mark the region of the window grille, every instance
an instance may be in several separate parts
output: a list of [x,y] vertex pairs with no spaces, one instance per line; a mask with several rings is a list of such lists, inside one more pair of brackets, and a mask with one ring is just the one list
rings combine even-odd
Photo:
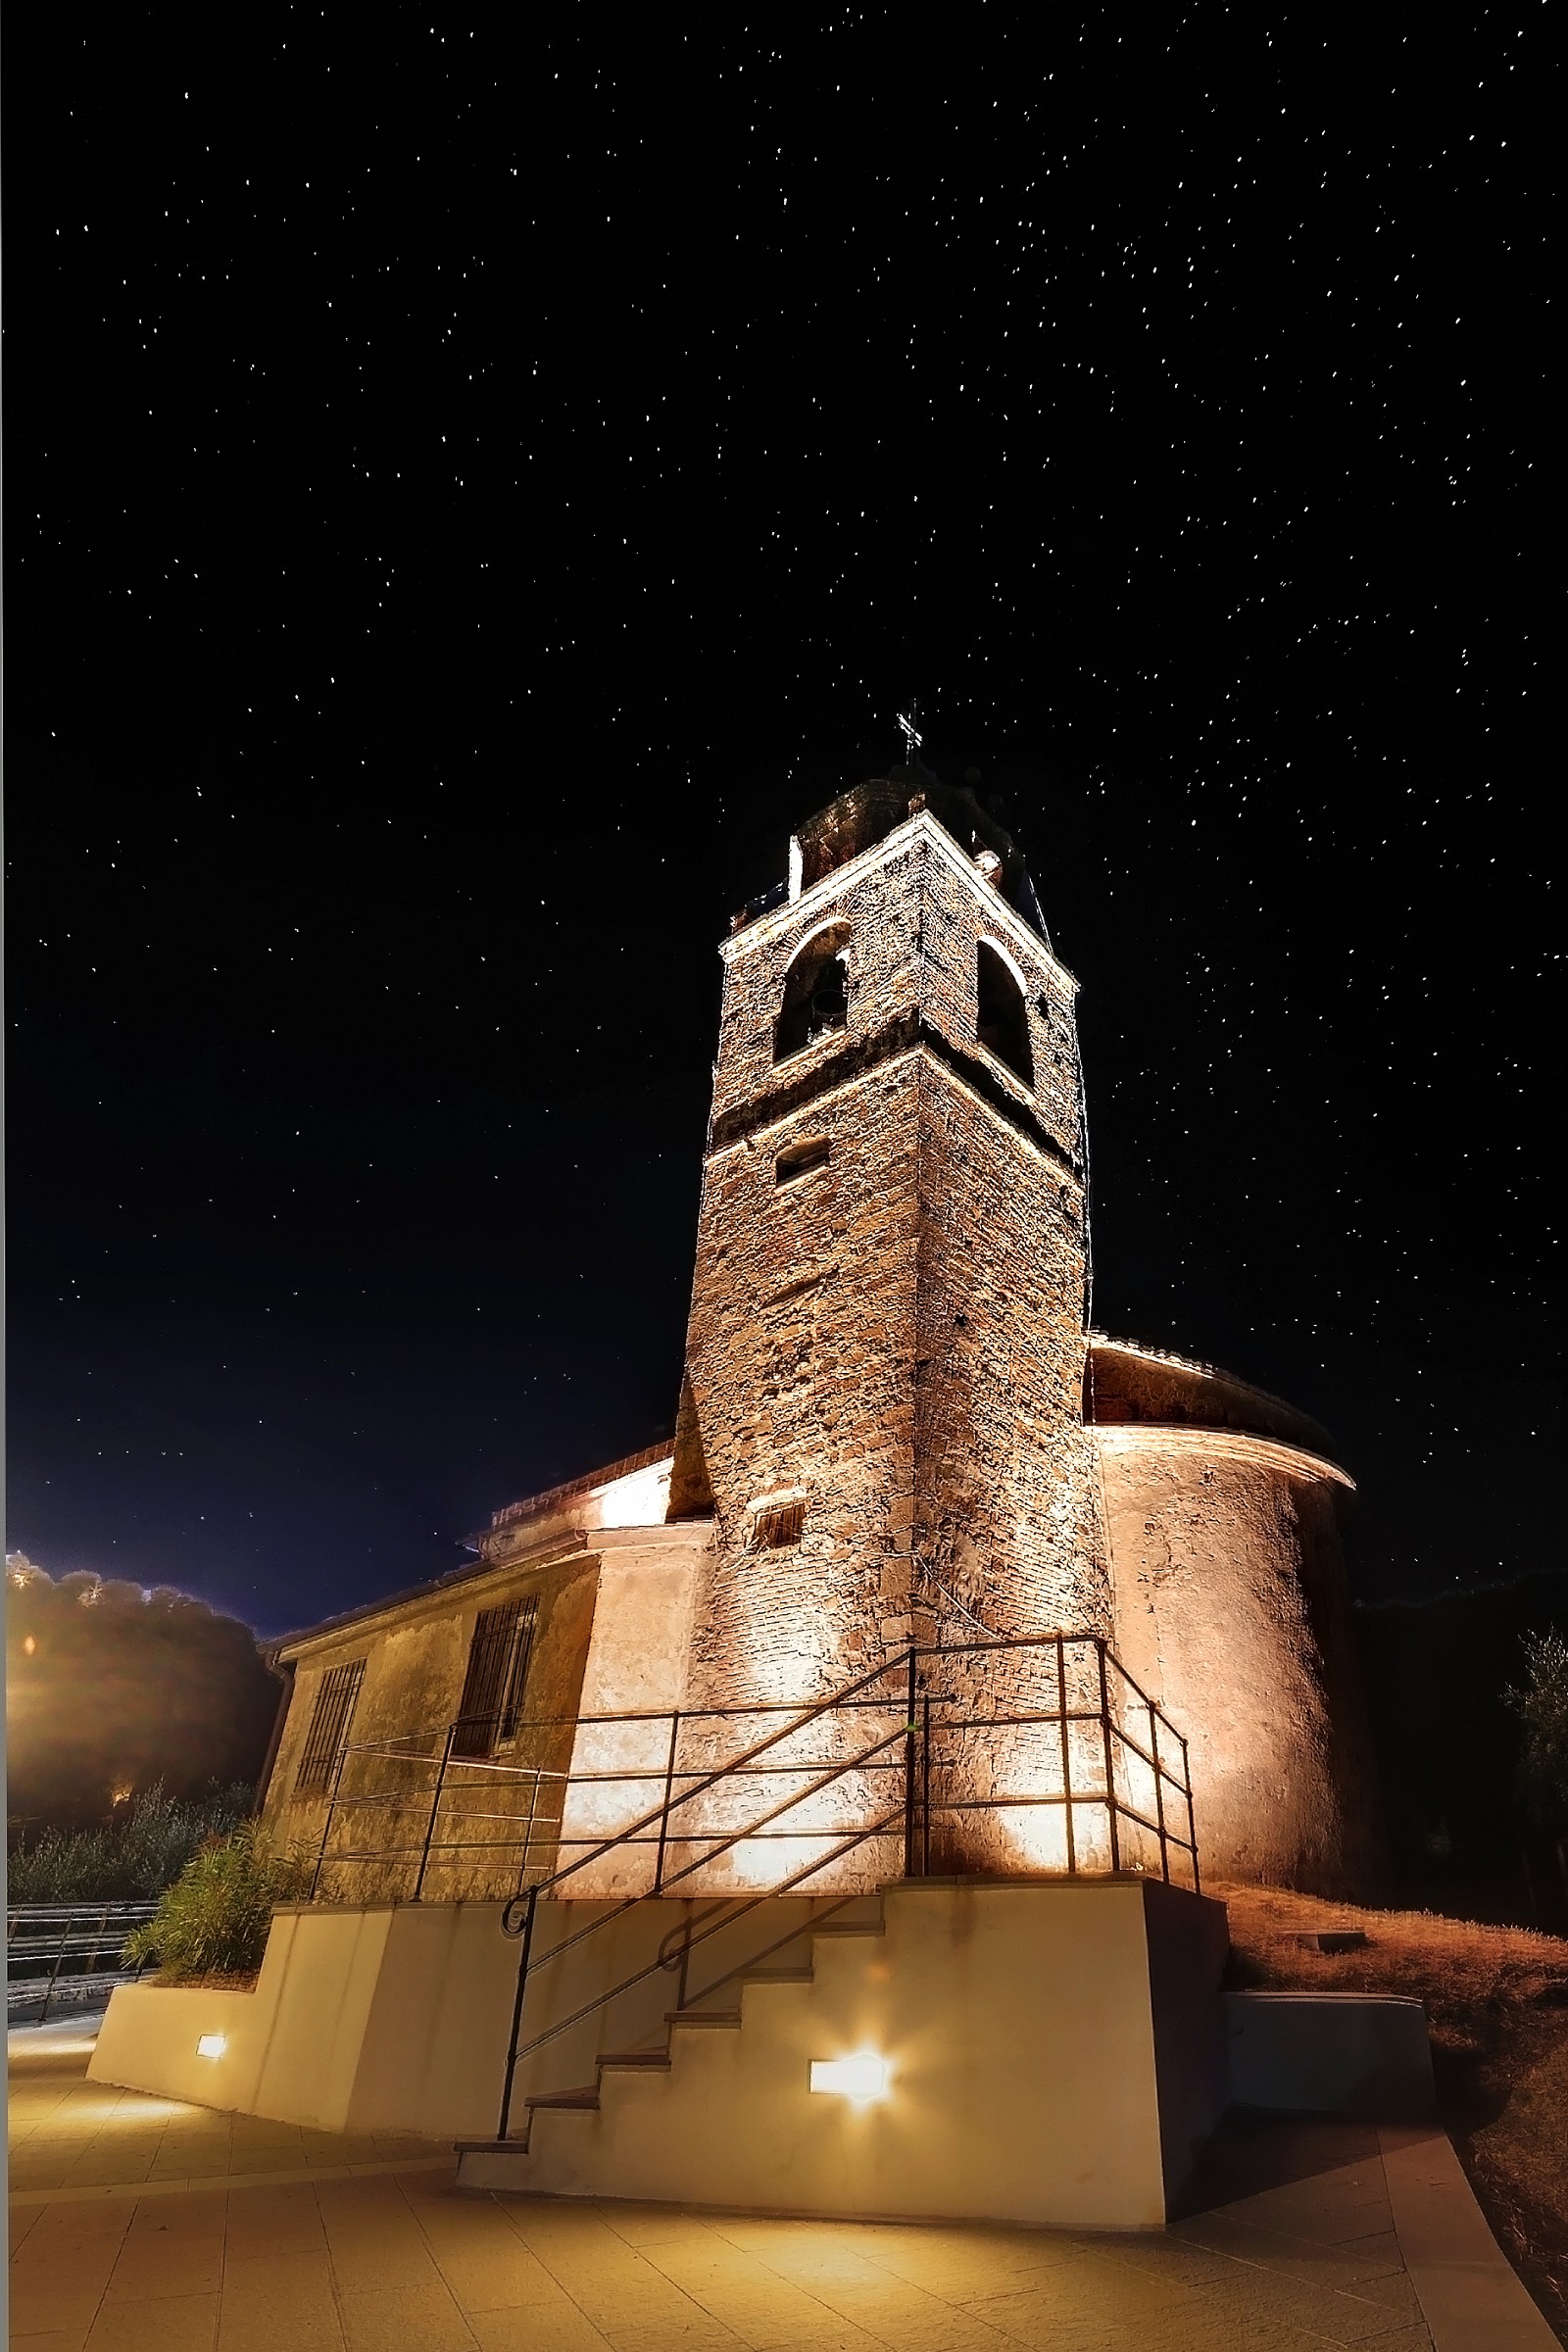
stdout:
[[455,1755],[487,1756],[501,1740],[512,1738],[517,1726],[537,1612],[537,1598],[528,1596],[479,1611],[471,1642],[452,1749]]
[[799,1542],[804,1531],[806,1504],[804,1499],[795,1499],[764,1508],[755,1515],[751,1548],[758,1550],[788,1547]]
[[295,1795],[325,1793],[329,1786],[340,1749],[346,1740],[365,1672],[366,1661],[362,1658],[329,1670],[318,1688],[294,1788]]

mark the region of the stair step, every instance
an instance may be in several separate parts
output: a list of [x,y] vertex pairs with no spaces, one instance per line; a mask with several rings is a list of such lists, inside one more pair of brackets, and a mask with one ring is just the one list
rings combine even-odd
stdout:
[[745,1984],[808,1984],[814,1981],[812,1969],[808,1966],[799,1967],[758,1968],[745,1971],[742,1981]]
[[846,1923],[835,1921],[809,1928],[805,1932],[817,1938],[835,1938],[864,1936],[880,1937],[885,1935],[885,1922],[878,1920],[862,1923]]
[[669,2026],[689,2026],[722,2028],[738,2028],[743,2020],[740,2008],[731,2009],[678,2010],[664,2013],[664,2023]]
[[596,2084],[548,2093],[530,2094],[522,2102],[528,2109],[553,2108],[596,2110],[600,2103],[598,2087]]
[[671,2062],[667,2049],[640,2050],[602,2054],[595,2062],[601,2073],[608,2068],[643,2071],[667,2070]]

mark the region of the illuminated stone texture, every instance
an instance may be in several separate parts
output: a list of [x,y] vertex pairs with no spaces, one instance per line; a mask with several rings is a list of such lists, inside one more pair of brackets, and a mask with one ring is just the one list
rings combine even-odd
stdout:
[[1331,1891],[1364,1879],[1372,1860],[1371,1778],[1339,1532],[1351,1482],[1324,1453],[1325,1434],[1289,1406],[1219,1371],[1096,1338],[1090,1376],[1116,1589],[1116,1647],[1128,1670],[1188,1737],[1205,1869],[1211,1876],[1269,1880]]
[[[946,794],[940,823],[914,776],[882,779],[834,805],[831,855],[804,835],[800,897],[742,924],[725,945],[726,979],[670,1510],[715,1514],[695,1624],[689,1703],[698,1709],[823,1694],[914,1639],[1036,1633],[1062,1627],[1110,1633],[1111,1595],[1098,1510],[1094,1449],[1083,1419],[1085,1264],[1080,1083],[1073,1016],[1074,984],[1031,920],[1004,897],[1009,864],[969,795]],[[779,1062],[774,1035],[797,957],[818,938],[844,942],[845,1018]],[[978,969],[983,941],[1012,977],[1031,1084],[981,1040]],[[1035,1678],[1015,1657],[995,1678],[1019,1692]]]

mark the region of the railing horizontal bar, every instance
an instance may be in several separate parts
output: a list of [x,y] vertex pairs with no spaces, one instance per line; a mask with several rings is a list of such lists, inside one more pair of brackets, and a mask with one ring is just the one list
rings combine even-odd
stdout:
[[[710,1853],[700,1856],[680,1871],[664,1873],[662,1891],[713,1861],[719,1855],[753,1837],[781,1811],[800,1801],[799,1797],[791,1797],[786,1804],[760,1818],[759,1822],[720,1839]],[[578,1862],[557,1871],[552,1879],[543,1883],[545,1886],[557,1885],[592,1860],[625,1842],[627,1837],[649,1826],[649,1821],[661,1819],[661,1811],[657,1810],[651,1817],[630,1826],[622,1838],[596,1848]],[[619,1917],[640,1899],[640,1894],[623,1899],[616,1909],[592,1923],[566,1943],[556,1947],[553,1956],[569,1947],[570,1943],[595,1933],[612,1919]],[[906,1737],[902,1726],[877,1742],[858,1759],[850,1759],[844,1769],[852,1769],[894,1740]],[[662,1808],[664,1819],[672,1808]],[[688,1843],[693,1841],[683,1837],[678,1842]],[[831,1835],[831,1831],[823,1831],[820,1835]]]
[[[733,1925],[760,1903],[787,1892],[873,1837],[889,1834],[902,1815],[902,1809],[844,1842],[835,1852],[819,1858],[778,1886],[745,1898],[736,1897],[739,1907],[727,1917],[706,1927],[686,1939],[687,1951]],[[520,2060],[618,1997],[622,1993],[665,1967],[664,1959],[659,1958],[568,2018],[557,2022],[528,2044],[519,2044],[515,2057]],[[560,1956],[581,1937],[568,1938],[537,1963],[541,1966]],[[809,1933],[809,1923],[804,1923],[796,1934]]]

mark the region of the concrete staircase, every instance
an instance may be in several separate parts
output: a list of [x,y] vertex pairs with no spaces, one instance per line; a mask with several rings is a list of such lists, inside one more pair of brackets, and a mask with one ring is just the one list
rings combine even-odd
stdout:
[[[1165,2219],[1167,2151],[1184,2175],[1194,2139],[1211,2127],[1223,2091],[1218,1982],[1226,1943],[1222,1906],[1132,1876],[1047,1882],[912,1881],[890,1884],[866,1909],[811,1927],[770,1963],[740,1971],[664,2015],[662,2036],[597,2056],[593,2082],[526,2094],[527,2139],[459,2143],[459,2186],[477,2190],[680,2202],[777,2212],[988,2219],[1119,2228],[1156,2226]],[[812,2063],[865,2055],[886,2062],[886,2093],[870,2100],[811,2090]]]
[[880,1898],[868,1898],[850,1920],[840,1916],[802,1936],[799,1941],[809,1947],[809,1956],[801,1964],[763,1964],[742,1970],[714,1989],[735,1990],[740,1997],[734,2006],[693,2006],[664,2012],[663,2041],[651,2046],[601,2054],[596,2060],[596,2079],[592,2083],[525,2096],[522,2102],[527,2119],[526,2132],[519,2140],[460,2143],[460,2185],[465,2185],[462,2159],[469,2154],[498,2152],[533,2154],[542,2120],[554,2114],[599,2113],[605,2102],[605,2076],[627,2074],[639,2076],[668,2074],[676,2063],[677,2032],[740,2032],[745,2018],[744,1999],[747,1986],[808,1985],[814,1982],[814,1947],[819,1941],[883,1936],[885,1925]]

